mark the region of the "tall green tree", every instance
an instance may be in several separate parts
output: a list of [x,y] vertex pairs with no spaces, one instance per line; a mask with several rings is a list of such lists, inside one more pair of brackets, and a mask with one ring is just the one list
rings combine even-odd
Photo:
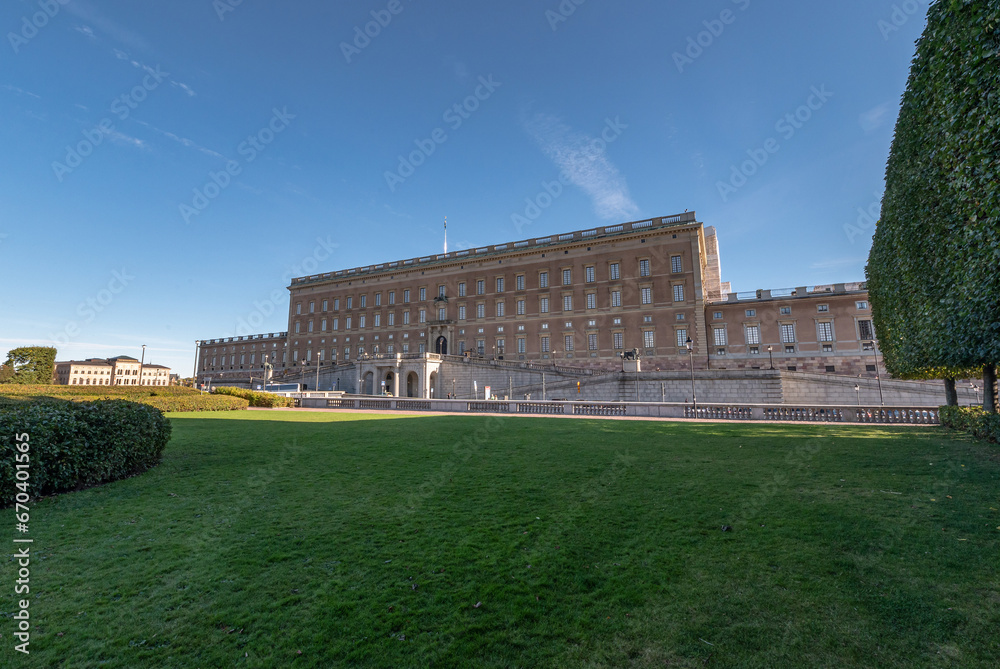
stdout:
[[886,170],[886,193],[866,272],[875,325],[888,370],[901,378],[966,378],[982,373],[985,382],[984,407],[996,412],[995,372],[1000,358],[1000,0],[937,0],[929,7],[927,28],[919,39]]
[[51,384],[54,372],[54,363],[57,349],[49,347],[23,347],[9,351],[7,360],[4,366],[13,371],[2,376],[9,377],[6,383],[25,385],[30,384]]

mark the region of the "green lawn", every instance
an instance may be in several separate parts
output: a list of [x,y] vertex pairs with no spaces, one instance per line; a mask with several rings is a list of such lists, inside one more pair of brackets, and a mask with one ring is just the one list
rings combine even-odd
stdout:
[[[0,664],[5,667],[776,667],[996,667],[1000,653],[1000,451],[936,428],[703,424],[499,417],[415,417],[279,412],[173,416],[174,435],[161,466],[141,477],[32,504],[31,660],[12,651],[15,563],[2,565]],[[13,510],[5,510],[8,528],[13,538]]]

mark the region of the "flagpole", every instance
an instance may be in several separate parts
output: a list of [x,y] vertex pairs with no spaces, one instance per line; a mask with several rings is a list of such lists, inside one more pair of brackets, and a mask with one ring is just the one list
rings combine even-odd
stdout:
[[447,235],[447,217],[445,217],[444,222],[444,252],[445,256],[448,252]]

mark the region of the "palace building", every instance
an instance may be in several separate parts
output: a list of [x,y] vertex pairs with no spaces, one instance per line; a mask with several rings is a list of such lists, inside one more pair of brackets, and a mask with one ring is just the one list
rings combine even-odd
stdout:
[[853,283],[736,293],[722,279],[717,231],[697,221],[694,212],[341,270],[292,279],[287,332],[198,342],[198,379],[265,375],[264,360],[277,371],[401,358],[423,360],[462,357],[620,371],[624,355],[637,353],[645,370],[769,369],[854,375],[879,369],[865,283]]
[[138,360],[125,355],[108,359],[88,359],[84,361],[74,361],[56,362],[54,366],[53,384],[62,385],[129,385],[162,386],[170,385],[171,370],[167,367],[151,364],[143,364]]

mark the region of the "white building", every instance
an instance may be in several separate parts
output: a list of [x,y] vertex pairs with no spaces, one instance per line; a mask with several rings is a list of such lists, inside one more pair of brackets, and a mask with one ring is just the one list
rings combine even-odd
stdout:
[[159,365],[141,364],[139,360],[126,356],[119,356],[111,359],[90,359],[83,361],[68,361],[55,363],[53,383],[60,385],[149,386],[170,386],[170,368]]

